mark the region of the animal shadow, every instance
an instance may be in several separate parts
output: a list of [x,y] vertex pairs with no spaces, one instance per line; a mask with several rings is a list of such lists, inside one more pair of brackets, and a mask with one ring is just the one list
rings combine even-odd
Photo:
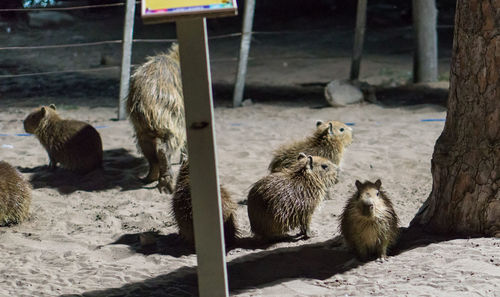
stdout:
[[18,167],[20,172],[30,174],[30,181],[34,189],[43,188],[55,188],[62,194],[70,194],[78,190],[89,191],[100,191],[118,187],[123,191],[138,189],[145,186],[138,178],[139,173],[147,171],[147,166],[144,160],[133,155],[127,149],[122,149],[105,150],[103,153],[103,168],[95,170],[84,175],[81,175],[59,167],[54,170],[50,170],[47,165],[30,168],[24,167]]
[[194,254],[195,252],[194,246],[187,243],[176,233],[172,233],[167,235],[162,235],[157,232],[148,231],[150,232],[145,232],[123,235],[111,244],[121,244],[128,245],[131,250],[146,255],[156,254],[169,255],[177,258],[183,256]]

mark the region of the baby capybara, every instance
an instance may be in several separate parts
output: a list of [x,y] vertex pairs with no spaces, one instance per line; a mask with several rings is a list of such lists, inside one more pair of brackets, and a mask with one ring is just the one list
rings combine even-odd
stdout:
[[308,239],[311,235],[310,230],[311,218],[317,206],[326,197],[328,188],[336,182],[338,171],[338,167],[327,159],[317,156],[307,156],[303,153],[299,153],[295,163],[279,172],[272,173],[255,183],[250,190],[248,196],[248,214],[252,232],[256,235],[268,241],[276,241],[287,237],[287,232],[299,227],[301,235]]
[[[172,201],[172,210],[180,234],[185,240],[191,244],[194,244],[194,235],[192,215],[192,210],[190,186],[189,175],[189,163],[186,157],[184,157],[182,163],[177,179]],[[237,205],[231,198],[229,194],[221,184],[220,189],[220,194],[221,198],[224,234],[226,246],[232,245],[238,236],[239,232],[237,227],[236,218],[236,213]]]
[[58,114],[54,105],[40,107],[31,112],[24,121],[24,127],[26,132],[34,134],[38,139],[47,152],[50,160],[49,169],[55,169],[58,163],[64,168],[79,173],[84,174],[102,167],[103,154],[101,138],[99,134],[94,127],[82,121],[67,119],[62,119]]
[[381,181],[378,180],[374,183],[367,181],[363,183],[357,180],[355,183],[357,190],[355,194],[349,199],[340,217],[340,226],[341,232],[347,244],[356,254],[361,260],[365,261],[371,258],[387,258],[387,248],[396,242],[398,234],[398,226],[399,220],[394,210],[392,203],[385,193],[381,189]]
[[269,166],[270,172],[276,172],[284,168],[290,167],[295,161],[298,154],[302,152],[308,155],[320,156],[328,159],[338,166],[340,165],[345,148],[352,143],[352,128],[338,121],[332,121],[326,122],[318,121],[316,124],[316,130],[313,135],[303,140],[284,145],[277,149]]
[[148,183],[158,180],[158,189],[169,193],[173,192],[173,175],[171,167],[171,156],[180,149],[184,151],[186,139],[182,85],[180,69],[178,45],[174,44],[168,53],[156,55],[148,58],[147,62],[137,68],[131,78],[129,93],[127,101],[127,110],[135,131],[138,145],[149,164],[149,171],[143,181]]
[[31,201],[31,186],[16,169],[6,162],[0,160],[0,226],[3,226],[20,223],[26,219],[29,215],[29,209]]

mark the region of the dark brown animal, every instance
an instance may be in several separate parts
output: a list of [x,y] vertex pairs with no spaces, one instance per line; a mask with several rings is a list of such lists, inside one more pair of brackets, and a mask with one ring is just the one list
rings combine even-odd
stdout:
[[337,181],[338,167],[330,161],[324,158],[316,156],[307,156],[303,153],[297,154],[295,165],[278,172],[273,173],[263,178],[254,184],[248,194],[248,214],[252,232],[256,235],[266,240],[273,241],[288,237],[287,232],[300,226],[300,234],[306,238],[311,237],[310,224],[312,216],[317,206],[327,196],[327,189]]
[[138,145],[149,164],[149,171],[143,181],[148,183],[158,180],[158,189],[169,193],[173,192],[173,175],[171,167],[171,156],[180,149],[185,152],[186,138],[182,85],[180,70],[178,46],[174,44],[168,53],[148,58],[147,62],[137,68],[131,78],[129,93],[127,101],[127,110],[135,131]]
[[24,121],[24,127],[26,132],[34,134],[48,153],[50,161],[49,166],[50,169],[55,169],[58,163],[64,168],[79,173],[84,174],[102,167],[102,163],[103,155],[101,137],[94,127],[84,122],[80,121],[60,118],[54,105],[50,105],[49,107],[43,106],[30,113]]
[[367,181],[363,183],[357,180],[355,184],[357,188],[356,193],[348,201],[340,218],[340,230],[347,244],[356,254],[362,260],[367,260],[374,257],[379,258],[387,258],[387,249],[396,241],[398,234],[398,226],[399,220],[394,210],[392,203],[385,193],[381,189],[381,181],[378,180],[374,183]]
[[290,167],[295,161],[298,154],[302,152],[308,155],[320,156],[328,159],[338,166],[340,165],[345,148],[352,143],[352,128],[351,128],[343,123],[335,121],[324,122],[318,121],[316,125],[316,130],[312,136],[306,138],[306,139],[282,146],[275,151],[273,158],[269,166],[270,172],[277,172],[284,168]]
[[3,226],[20,223],[29,217],[29,209],[31,201],[31,186],[16,169],[9,164],[3,161],[0,161],[0,226]]
[[[178,175],[175,189],[172,201],[172,211],[179,230],[179,234],[189,243],[194,244],[194,236],[192,214],[191,194],[190,190],[189,171],[189,164],[188,159],[184,158]],[[221,184],[220,191],[223,215],[223,222],[224,234],[226,246],[232,245],[235,241],[239,234],[237,224],[236,213],[237,205],[231,198],[229,194]]]

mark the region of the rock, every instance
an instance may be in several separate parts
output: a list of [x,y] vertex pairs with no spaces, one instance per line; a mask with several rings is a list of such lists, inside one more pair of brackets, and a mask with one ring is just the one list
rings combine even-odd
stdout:
[[64,25],[71,24],[75,22],[75,18],[67,13],[52,11],[43,11],[39,12],[32,12],[28,13],[29,17],[29,27],[42,28],[51,27]]
[[342,107],[347,105],[361,102],[363,99],[363,94],[359,88],[353,85],[347,80],[334,80],[328,84],[325,88],[325,98],[330,105],[334,107]]

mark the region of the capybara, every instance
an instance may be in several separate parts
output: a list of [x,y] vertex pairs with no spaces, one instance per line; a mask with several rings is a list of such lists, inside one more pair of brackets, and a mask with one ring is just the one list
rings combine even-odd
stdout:
[[300,234],[305,238],[311,237],[310,224],[312,216],[317,206],[326,197],[328,188],[337,182],[338,167],[326,158],[315,156],[307,156],[303,153],[296,155],[296,162],[290,167],[266,176],[255,183],[250,190],[248,196],[248,214],[252,232],[263,239],[270,241],[276,241],[287,237],[287,232],[300,226]]
[[49,169],[55,169],[58,163],[64,168],[79,173],[84,174],[102,167],[103,154],[101,137],[95,128],[88,124],[82,121],[67,119],[62,119],[58,114],[55,105],[45,106],[36,109],[28,115],[24,122],[24,127],[26,132],[34,134],[38,139],[47,152],[50,160]]
[[185,152],[186,138],[182,85],[180,69],[178,45],[174,44],[168,52],[151,57],[146,62],[136,69],[131,78],[127,104],[127,110],[135,131],[138,145],[149,164],[149,171],[143,181],[148,183],[158,180],[158,189],[169,193],[173,192],[173,175],[171,167],[171,156],[180,149]]
[[365,261],[371,258],[387,258],[387,249],[394,243],[398,235],[398,226],[399,220],[395,212],[391,201],[381,189],[381,181],[378,180],[374,183],[367,181],[363,183],[357,180],[355,184],[357,188],[356,192],[348,201],[340,217],[340,226],[341,232],[348,246],[355,252],[359,259]]
[[[186,157],[183,157],[182,164],[177,179],[172,201],[172,211],[178,227],[179,233],[185,240],[191,244],[194,244],[194,235],[192,215],[191,193],[190,189],[189,168],[189,163]],[[232,245],[235,241],[239,234],[236,220],[236,213],[237,205],[231,198],[229,194],[221,184],[220,189],[220,195],[221,197],[224,234],[226,246]]]
[[338,121],[331,121],[327,122],[317,121],[316,126],[316,130],[313,135],[303,140],[284,145],[277,149],[269,166],[270,172],[276,172],[284,168],[290,167],[295,161],[298,154],[302,152],[308,155],[320,156],[328,159],[338,166],[340,165],[345,148],[352,143],[352,128]]
[[0,160],[0,226],[3,226],[20,223],[29,217],[29,209],[31,201],[31,186],[16,169],[6,162]]

